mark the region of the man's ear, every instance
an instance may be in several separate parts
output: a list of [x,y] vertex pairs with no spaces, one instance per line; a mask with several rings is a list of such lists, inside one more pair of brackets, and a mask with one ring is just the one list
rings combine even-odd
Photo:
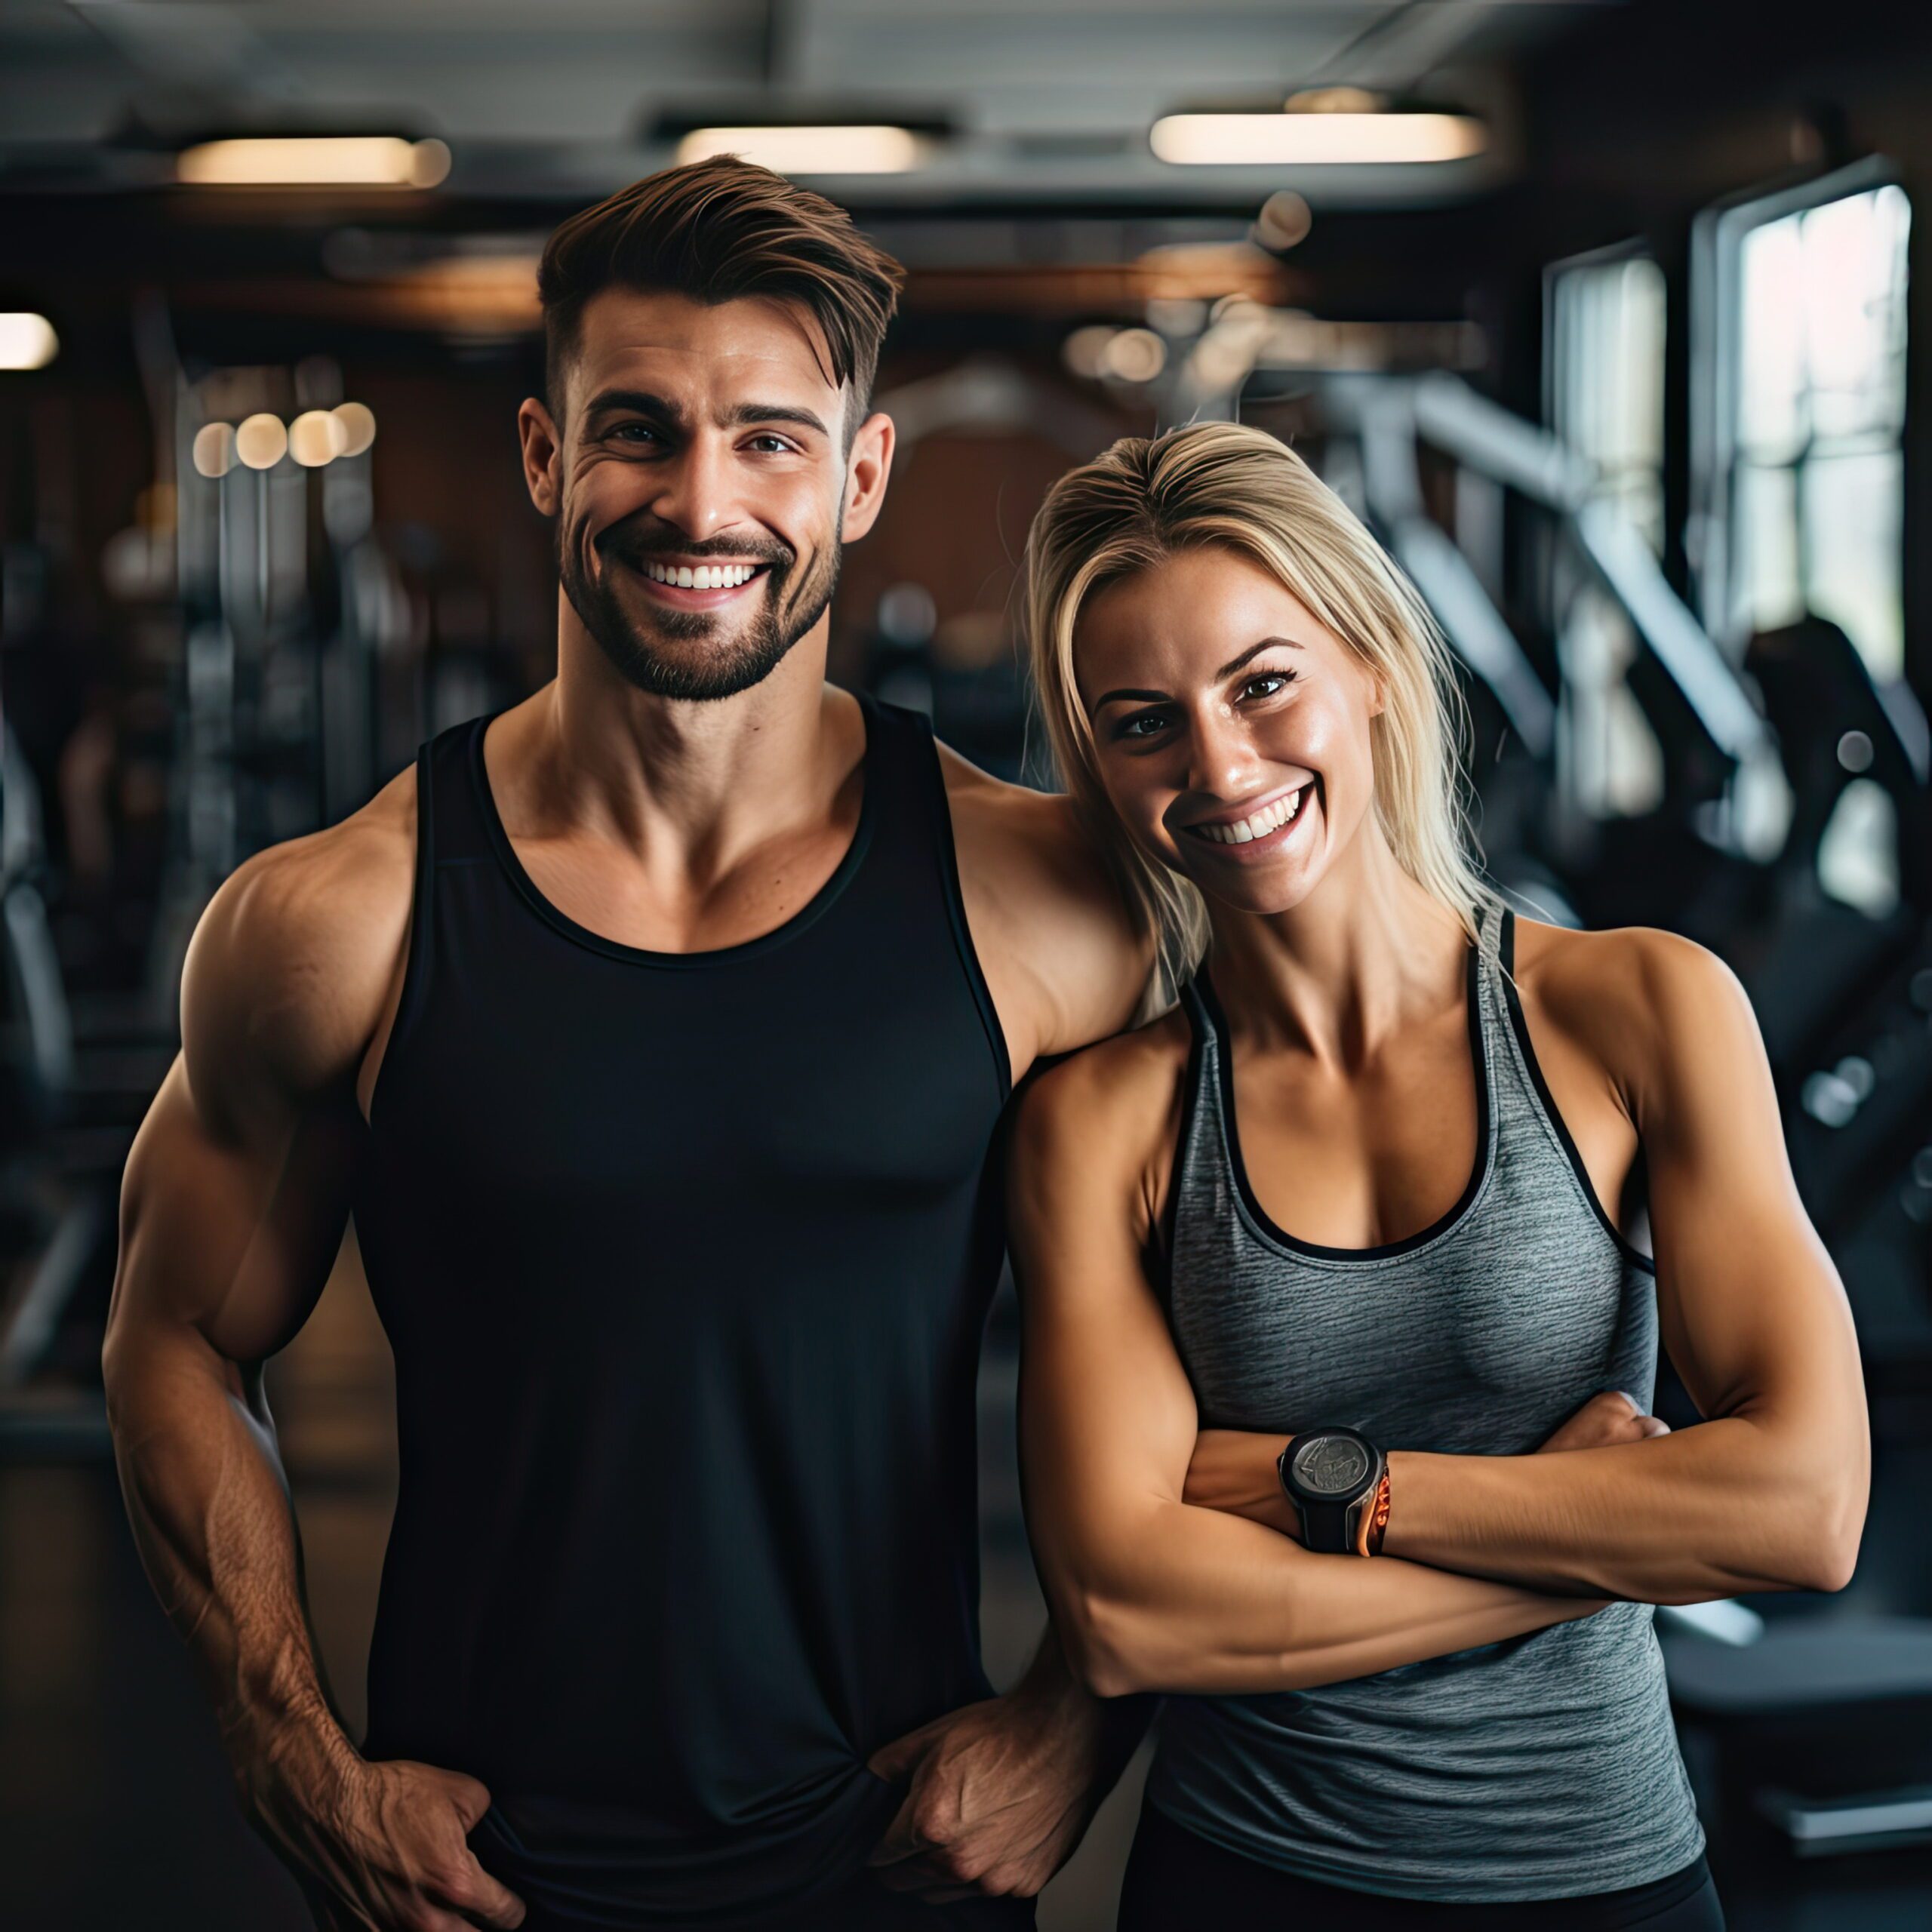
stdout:
[[527,487],[534,506],[547,518],[556,515],[561,504],[561,438],[545,403],[531,397],[521,404],[518,416],[522,466]]
[[854,434],[847,460],[847,480],[840,533],[841,543],[853,543],[868,533],[875,521],[883,503],[895,443],[895,429],[891,417],[876,411],[862,423]]

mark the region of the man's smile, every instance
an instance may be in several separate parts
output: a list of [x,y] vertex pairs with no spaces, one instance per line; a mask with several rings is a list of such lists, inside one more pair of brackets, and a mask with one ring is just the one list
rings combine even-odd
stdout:
[[621,557],[616,560],[632,574],[643,580],[651,599],[680,611],[717,610],[734,603],[770,574],[770,562],[728,559],[702,561],[654,557],[635,562]]

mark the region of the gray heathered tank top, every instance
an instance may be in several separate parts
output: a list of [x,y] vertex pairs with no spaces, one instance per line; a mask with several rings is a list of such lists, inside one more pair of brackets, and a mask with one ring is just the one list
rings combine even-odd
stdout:
[[[1623,1241],[1601,1210],[1535,1062],[1509,974],[1513,931],[1509,915],[1489,916],[1470,958],[1468,1001],[1479,1111],[1476,1164],[1460,1201],[1431,1228],[1372,1250],[1331,1250],[1294,1239],[1273,1225],[1250,1188],[1236,1130],[1226,1027],[1204,978],[1183,995],[1195,1037],[1176,1171],[1169,1316],[1205,1426],[1286,1434],[1315,1424],[1354,1425],[1386,1448],[1488,1455],[1528,1453],[1593,1394],[1618,1388],[1649,1407],[1658,1348],[1654,1266]],[[1162,1714],[1149,1801],[1184,1829],[1248,1859],[1351,1889],[1427,1900],[1500,1902],[1585,1895],[1660,1880],[1690,1864],[1704,1841],[1673,1731],[1651,1606],[1629,1603],[1528,1636],[1303,1693],[1169,1700]]]

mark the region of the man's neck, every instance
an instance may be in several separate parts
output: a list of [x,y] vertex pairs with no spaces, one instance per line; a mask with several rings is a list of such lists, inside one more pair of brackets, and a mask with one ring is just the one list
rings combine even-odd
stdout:
[[829,624],[823,618],[759,685],[728,699],[702,701],[667,699],[641,691],[620,675],[561,599],[558,678],[532,706],[515,751],[516,781],[533,817],[549,830],[571,827],[624,846],[654,872],[672,869],[696,880],[730,872],[747,852],[788,832],[804,832],[829,817],[863,745],[851,700],[827,687],[823,678]]

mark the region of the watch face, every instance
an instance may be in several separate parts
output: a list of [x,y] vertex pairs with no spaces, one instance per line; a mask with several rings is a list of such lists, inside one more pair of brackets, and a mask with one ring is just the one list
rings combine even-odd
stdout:
[[1371,1465],[1369,1453],[1361,1444],[1348,1436],[1318,1435],[1295,1451],[1291,1465],[1296,1482],[1312,1497],[1349,1497],[1359,1491],[1369,1475]]

